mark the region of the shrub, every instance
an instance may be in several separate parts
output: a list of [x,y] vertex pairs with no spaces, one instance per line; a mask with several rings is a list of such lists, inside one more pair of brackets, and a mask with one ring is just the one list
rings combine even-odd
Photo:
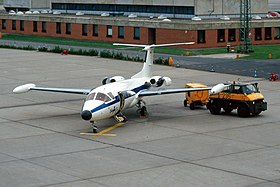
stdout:
[[38,50],[40,52],[48,52],[49,51],[48,48],[44,47],[39,47]]
[[104,50],[100,52],[100,57],[105,58],[113,58],[113,53],[108,50]]
[[99,52],[97,50],[91,49],[89,50],[88,51],[88,56],[98,56]]
[[58,53],[62,53],[64,49],[58,46],[55,46],[55,48],[49,50],[49,52]]

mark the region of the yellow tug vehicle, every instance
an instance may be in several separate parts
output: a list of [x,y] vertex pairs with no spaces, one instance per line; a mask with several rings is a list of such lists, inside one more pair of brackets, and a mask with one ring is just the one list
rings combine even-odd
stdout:
[[217,115],[221,113],[221,109],[223,109],[225,113],[229,113],[235,109],[237,109],[237,113],[239,117],[246,117],[259,115],[263,111],[267,110],[267,102],[264,101],[264,97],[259,90],[258,83],[254,82],[249,83],[239,82],[231,81],[233,82],[227,82],[223,84],[228,85],[222,92],[215,94],[209,96],[209,100],[207,104],[207,107],[212,114]]

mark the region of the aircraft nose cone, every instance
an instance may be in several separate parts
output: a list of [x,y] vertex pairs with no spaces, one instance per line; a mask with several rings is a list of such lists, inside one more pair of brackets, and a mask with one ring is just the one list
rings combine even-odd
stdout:
[[82,111],[81,115],[82,119],[86,120],[90,120],[92,117],[92,113],[90,111],[86,110]]

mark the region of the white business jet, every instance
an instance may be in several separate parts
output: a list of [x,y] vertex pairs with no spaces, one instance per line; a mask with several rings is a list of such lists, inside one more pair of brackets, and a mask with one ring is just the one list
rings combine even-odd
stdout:
[[216,93],[222,91],[226,85],[219,84],[212,88],[184,88],[162,89],[154,89],[157,87],[166,86],[170,86],[172,81],[169,77],[161,76],[154,76],[152,73],[152,68],[154,52],[154,47],[160,47],[192,44],[195,42],[190,42],[188,43],[176,43],[170,44],[148,45],[124,44],[115,43],[114,45],[136,47],[142,47],[146,52],[146,57],[145,62],[141,71],[133,76],[129,79],[125,79],[124,77],[120,76],[106,77],[102,82],[103,85],[96,88],[90,89],[57,88],[38,87],[34,84],[27,84],[16,87],[13,91],[15,93],[24,93],[32,90],[41,91],[56,92],[87,95],[81,111],[81,118],[91,122],[93,126],[93,132],[97,134],[98,130],[94,123],[96,121],[112,117],[114,116],[118,122],[124,122],[128,119],[121,113],[126,109],[134,106],[138,107],[141,115],[145,117],[146,111],[145,103],[142,97],[186,92],[190,92],[204,90],[211,90],[210,94]]

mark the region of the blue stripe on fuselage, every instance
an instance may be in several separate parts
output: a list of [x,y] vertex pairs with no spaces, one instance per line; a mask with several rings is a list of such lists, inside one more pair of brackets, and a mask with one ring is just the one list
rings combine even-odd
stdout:
[[[115,104],[120,101],[119,97],[117,95],[114,100],[112,102],[105,104],[107,103],[104,103],[101,105],[91,110],[92,113],[96,112],[110,106]],[[142,85],[131,90],[136,93],[137,93],[141,91],[142,90],[147,89],[147,85],[145,84],[143,85]],[[132,97],[132,95],[129,96],[124,99],[130,98],[128,97]]]

